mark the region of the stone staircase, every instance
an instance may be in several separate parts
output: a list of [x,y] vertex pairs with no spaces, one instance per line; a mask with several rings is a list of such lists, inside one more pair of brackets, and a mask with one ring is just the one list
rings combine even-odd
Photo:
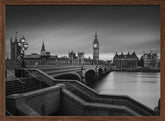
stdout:
[[10,95],[11,94],[19,93],[23,93],[32,91],[47,87],[49,87],[44,83],[43,82],[36,80],[38,79],[33,78],[29,78],[28,77],[24,78],[19,78],[19,80],[15,79],[16,80],[6,81],[6,96]]
[[99,97],[97,97],[93,98],[93,96],[85,91],[79,87],[75,86],[72,84],[67,83],[65,86],[66,91],[67,90],[74,95],[74,97],[78,98],[83,101],[87,103],[99,105],[105,105],[109,106],[113,108],[119,109],[120,108],[128,111],[131,117],[132,116],[153,116],[154,114],[154,112],[150,110],[149,111],[141,110],[141,109],[140,105],[139,107],[133,106],[131,103],[130,106],[126,105],[122,103],[124,101],[121,99],[115,99],[115,98],[111,100],[110,100],[107,98],[100,98],[102,100],[100,100],[99,101]]
[[94,100],[87,94],[81,90],[71,87],[73,86],[68,85],[67,84],[65,88],[75,95],[84,100],[85,101],[90,102],[94,102]]
[[[30,72],[37,75],[37,78],[41,77],[44,80],[46,80],[50,82],[53,82],[51,86],[52,86],[59,83],[65,84],[65,88],[62,90],[62,94],[69,97],[71,99],[82,106],[85,106],[87,109],[89,105],[90,106],[94,107],[97,109],[103,108],[107,108],[112,109],[125,111],[128,115],[133,116],[153,116],[155,115],[154,111],[145,106],[133,99],[127,96],[123,96],[107,95],[101,95],[97,93],[93,90],[87,86],[78,81],[70,80],[56,80],[52,78],[51,77],[50,75],[46,74],[43,73],[45,72],[38,70],[31,70]],[[64,110],[58,110],[60,111],[56,113],[51,116],[62,115],[66,115],[64,111],[69,111],[69,108],[65,108]],[[112,114],[113,116],[113,111]],[[119,114],[114,114],[117,115]],[[63,107],[65,107],[64,105]],[[63,109],[62,107],[61,109]],[[124,113],[123,115],[125,115]]]

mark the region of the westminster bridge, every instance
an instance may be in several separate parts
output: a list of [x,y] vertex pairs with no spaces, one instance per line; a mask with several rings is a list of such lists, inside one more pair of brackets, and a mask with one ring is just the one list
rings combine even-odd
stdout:
[[83,66],[68,66],[56,67],[40,68],[40,69],[49,75],[56,79],[64,79],[77,80],[84,83],[91,83],[102,77],[111,71],[111,66],[105,65],[85,65]]
[[87,86],[86,83],[94,83],[99,78],[110,72],[111,72],[111,67],[107,65],[87,65],[89,66],[83,65],[85,66],[61,66],[55,67],[33,68],[20,68],[15,70],[15,76],[13,80],[7,81],[6,79],[6,114],[15,116],[19,115],[24,116],[61,116],[59,115],[66,116],[153,116],[157,114],[151,109],[131,98],[127,96],[121,95],[122,96],[116,95],[105,95],[99,94],[92,89]]

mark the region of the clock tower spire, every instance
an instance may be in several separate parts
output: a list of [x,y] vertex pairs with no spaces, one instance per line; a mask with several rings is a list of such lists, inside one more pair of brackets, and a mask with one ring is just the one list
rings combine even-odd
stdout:
[[99,45],[98,36],[96,32],[95,37],[93,43],[93,58],[94,64],[98,64],[99,58]]

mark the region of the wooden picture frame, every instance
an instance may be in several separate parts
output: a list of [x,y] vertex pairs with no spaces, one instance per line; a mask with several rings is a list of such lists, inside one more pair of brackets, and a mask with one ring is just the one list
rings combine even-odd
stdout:
[[[165,1],[163,0],[1,0],[0,3],[0,120],[3,121],[31,121],[29,120],[36,121],[52,121],[56,120],[63,121],[78,121],[76,120],[83,121],[101,121],[105,120],[116,121],[126,121],[124,120],[131,121],[164,121],[165,119]],[[78,117],[71,116],[67,117],[67,116],[50,117],[46,116],[42,117],[36,117],[18,116],[20,117],[14,116],[6,117],[5,114],[5,6],[7,5],[160,5],[160,32],[161,40],[160,45],[161,49],[161,71],[160,75],[161,79],[161,107],[160,116],[147,116],[149,117],[144,116],[140,117],[118,116],[110,117],[112,116],[84,116],[86,117],[80,116],[76,116]]]

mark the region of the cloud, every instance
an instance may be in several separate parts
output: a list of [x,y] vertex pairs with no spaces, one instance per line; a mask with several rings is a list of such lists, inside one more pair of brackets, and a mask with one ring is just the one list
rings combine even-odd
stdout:
[[46,49],[52,53],[57,55],[66,54],[71,50],[80,51],[84,51],[88,55],[92,55],[92,45],[94,38],[95,31],[98,33],[98,37],[100,44],[100,58],[112,58],[112,54],[116,51],[131,51],[135,50],[139,53],[142,51],[157,50],[159,53],[160,35],[160,6],[15,6],[7,6],[6,11],[6,18],[5,45],[6,49],[5,56],[9,56],[10,50],[10,46],[9,42],[11,37],[15,38],[14,37],[15,32],[18,32],[18,38],[20,38],[23,34],[28,41],[29,45],[27,52],[29,54],[33,52],[39,53],[42,45],[42,41],[45,41]]

